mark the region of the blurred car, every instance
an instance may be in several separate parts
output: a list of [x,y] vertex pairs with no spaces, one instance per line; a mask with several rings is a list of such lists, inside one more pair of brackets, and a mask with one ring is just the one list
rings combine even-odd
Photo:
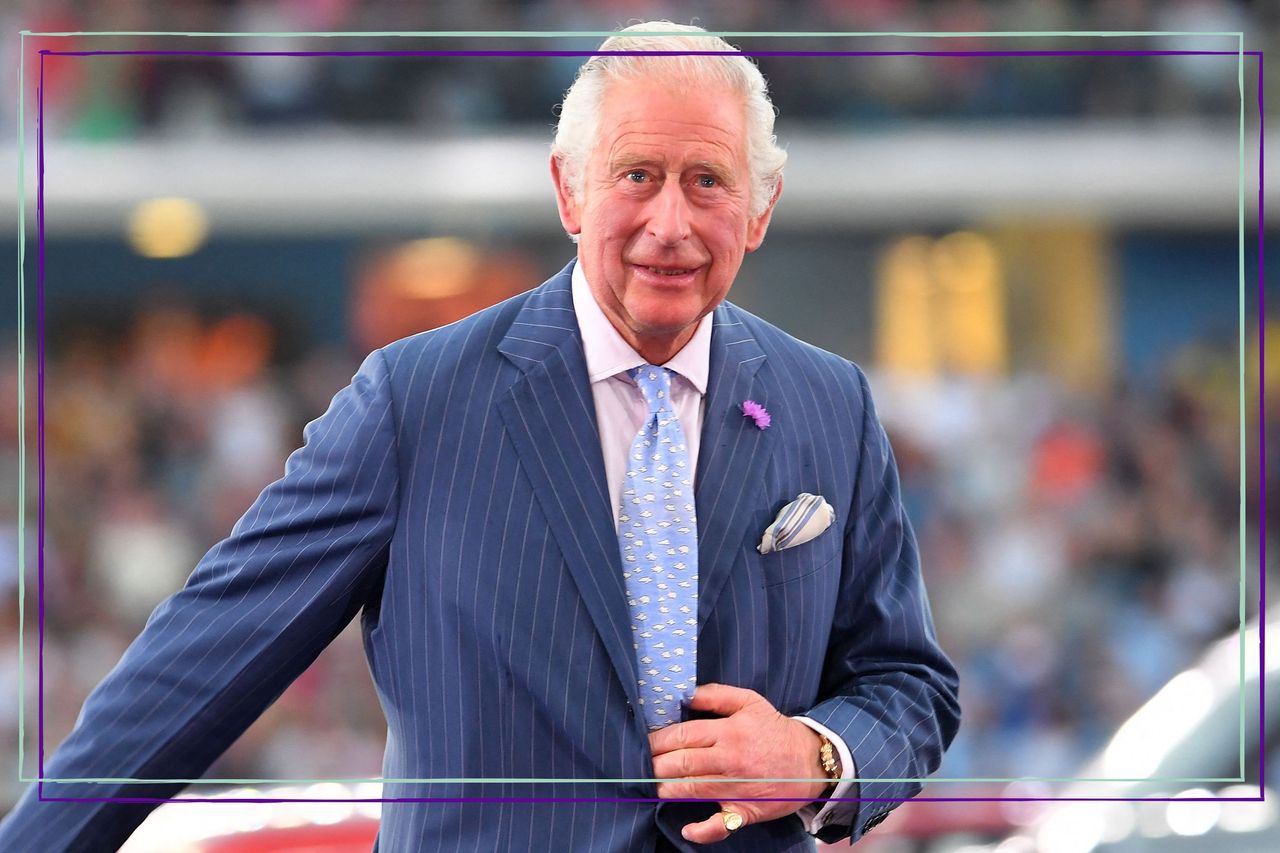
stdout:
[[[378,831],[382,803],[374,801],[382,795],[380,783],[343,784],[326,782],[303,786],[266,786],[258,788],[235,788],[204,796],[192,788],[182,795],[196,802],[169,802],[156,809],[121,848],[121,853],[370,853]],[[237,802],[257,799],[299,800],[294,802]]]
[[[1280,619],[1274,611],[1262,631],[1256,623],[1215,643],[1194,666],[1177,675],[1120,727],[1105,748],[1057,795],[1062,801],[1052,804],[1026,828],[990,845],[956,847],[954,853],[1179,853],[1183,851],[1225,851],[1245,853],[1280,851],[1280,813],[1274,801],[1280,768]],[[1112,801],[1070,801],[1093,797]]]

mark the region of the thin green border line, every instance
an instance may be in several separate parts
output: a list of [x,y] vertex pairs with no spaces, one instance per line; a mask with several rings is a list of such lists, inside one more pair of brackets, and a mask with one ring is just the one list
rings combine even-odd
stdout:
[[[18,438],[18,780],[51,783],[151,784],[307,784],[352,781],[382,781],[386,783],[444,783],[483,784],[506,783],[637,783],[656,779],[387,779],[380,777],[347,780],[339,779],[119,779],[113,776],[96,779],[56,779],[52,777],[29,777],[23,774],[24,706],[26,679],[23,662],[24,564],[24,536],[26,475],[26,397],[24,381],[26,267],[26,144],[23,128],[24,98],[24,66],[27,36],[322,37],[487,37],[491,38],[606,37],[617,35],[617,31],[537,32],[472,31],[434,32],[165,32],[137,31],[35,32],[23,29],[18,64],[18,303],[19,307],[18,362],[19,423]],[[1236,40],[1236,84],[1240,93],[1236,228],[1236,243],[1238,247],[1240,470],[1240,600],[1239,605],[1240,665],[1240,777],[1112,777],[1097,779],[1075,776],[961,777],[930,777],[926,779],[863,779],[883,783],[923,783],[927,781],[1013,783],[1017,781],[1090,781],[1094,783],[1129,783],[1133,781],[1244,781],[1245,579],[1245,548],[1244,299],[1244,32],[1135,31],[921,32],[763,32],[713,31],[698,34],[727,37],[911,37],[934,38],[981,37],[1092,37],[1235,36]],[[677,32],[636,32],[631,35],[679,36]],[[731,780],[736,781],[814,781],[773,779]]]
[[24,125],[25,103],[25,42],[27,33],[21,33],[18,63],[18,113],[17,117],[18,167],[18,375],[18,490],[17,531],[18,615],[18,679],[19,683],[17,717],[18,755],[17,768],[19,781],[31,781],[24,775],[25,761],[25,582],[26,557],[25,548],[26,497],[25,478],[26,457],[25,438],[26,416],[25,389],[25,339],[26,325],[25,302],[25,136]]
[[[22,30],[23,35],[58,37],[73,36],[150,36],[207,37],[414,37],[437,38],[487,37],[518,38],[561,38],[566,37],[605,38],[618,35],[618,31],[381,31],[295,32],[111,31],[63,31],[49,32]],[[861,37],[955,38],[960,37],[1146,37],[1190,36],[1237,36],[1243,44],[1243,31],[1207,32],[1185,31],[1003,31],[909,32],[813,32],[705,31],[699,35],[726,37],[814,38]],[[637,31],[628,32],[634,36],[674,36],[671,31]]]

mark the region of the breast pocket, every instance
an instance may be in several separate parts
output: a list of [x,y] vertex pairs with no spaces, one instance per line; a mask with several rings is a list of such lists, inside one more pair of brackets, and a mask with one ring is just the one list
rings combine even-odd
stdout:
[[763,584],[766,588],[796,581],[816,575],[838,560],[842,552],[842,539],[837,525],[833,524],[813,540],[793,547],[763,555],[755,554],[762,568]]

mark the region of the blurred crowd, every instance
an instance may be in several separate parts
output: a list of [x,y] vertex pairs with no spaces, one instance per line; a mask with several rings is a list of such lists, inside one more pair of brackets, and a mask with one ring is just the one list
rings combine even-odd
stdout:
[[[822,0],[674,3],[663,0],[525,0],[482,0],[426,4],[395,0],[154,0],[16,0],[0,12],[7,31],[317,32],[322,31],[608,31],[634,21],[665,18],[728,31],[849,32],[1120,31],[1247,32],[1246,49],[1266,49],[1274,44],[1280,13],[1275,4],[1229,0],[1043,0],[1027,3],[968,0]],[[547,126],[581,58],[518,58],[189,56],[49,57],[46,64],[46,108],[54,117],[50,131],[75,138],[108,139],[146,135],[245,131],[287,124],[375,127],[427,136],[477,134],[512,124]],[[759,60],[787,122],[879,123],[912,118],[1230,116],[1239,105],[1235,56],[939,57],[882,56],[855,58],[763,57]],[[27,49],[294,50],[298,51],[474,49],[591,50],[599,39],[397,39],[71,38],[32,40]],[[1237,50],[1234,37],[1187,37],[1116,39],[1013,38],[737,40],[747,50]],[[17,38],[0,44],[0,74],[15,75]]]
[[[948,777],[1069,776],[1121,721],[1214,638],[1235,626],[1239,604],[1239,442],[1233,353],[1192,345],[1173,361],[1164,383],[1083,393],[1029,373],[998,381],[946,377],[927,384],[872,372],[880,409],[896,448],[906,504],[917,531],[941,640],[960,666],[966,723],[941,772]],[[124,650],[157,602],[178,587],[205,550],[224,535],[264,485],[282,474],[284,458],[358,364],[357,354],[316,345],[279,358],[273,326],[249,313],[208,314],[173,302],[140,307],[127,328],[116,334],[61,336],[45,365],[44,730],[49,750],[69,731],[84,697]],[[365,667],[357,630],[349,629],[210,773],[223,778],[322,778],[378,775],[385,727]],[[26,743],[33,753],[36,731],[35,374],[28,360],[27,556]],[[0,549],[0,681],[16,690],[16,542]],[[17,417],[5,406],[1,463],[8,475],[17,467]],[[18,740],[15,706],[0,703],[0,749],[10,752]],[[1247,513],[1255,530],[1257,459],[1251,457]],[[5,536],[13,535],[17,504],[4,493]],[[8,365],[2,393],[14,400],[17,371]],[[0,809],[17,791],[10,778],[0,792]],[[1256,578],[1255,547],[1246,570]],[[1269,446],[1280,446],[1274,425]]]
[[[44,732],[50,749],[69,732],[85,696],[121,655],[159,601],[180,587],[204,551],[224,536],[265,485],[281,475],[288,452],[301,443],[303,424],[323,412],[331,396],[351,378],[354,362],[343,354],[318,348],[284,364],[277,356],[276,331],[257,315],[233,312],[211,317],[169,301],[140,309],[125,334],[67,335],[46,362],[44,612]],[[385,725],[372,692],[357,632],[351,631],[325,654],[322,664],[306,673],[243,742],[211,772],[220,777],[328,777],[379,773]],[[36,564],[36,374],[27,370],[27,551],[26,745],[34,756],[37,732]],[[17,542],[4,548],[1,680],[16,695]],[[5,406],[3,464],[7,474],[16,474],[17,419]],[[16,710],[8,701],[2,707],[4,752],[11,754],[18,740]],[[4,494],[5,536],[13,536],[17,511],[12,494]],[[16,370],[8,365],[3,384],[16,400]],[[17,780],[8,779],[2,798],[9,800]]]
[[[1168,365],[1161,381],[1132,386],[1119,377],[1111,387],[1092,393],[1066,389],[1044,375],[1023,374],[1006,381],[972,381],[951,377],[923,386],[886,386],[880,406],[896,448],[907,506],[920,540],[923,565],[943,645],[959,662],[964,725],[939,775],[954,778],[1070,778],[1140,704],[1201,654],[1207,643],[1236,629],[1243,594],[1250,614],[1257,613],[1259,468],[1255,419],[1246,443],[1248,555],[1243,565],[1249,587],[1242,593],[1239,401],[1234,348],[1188,344]],[[1270,442],[1278,436],[1271,411]]]

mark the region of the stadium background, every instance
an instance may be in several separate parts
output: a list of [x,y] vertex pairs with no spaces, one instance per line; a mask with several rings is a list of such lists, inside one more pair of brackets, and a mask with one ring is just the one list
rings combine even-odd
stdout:
[[[790,157],[786,187],[765,247],[747,260],[730,298],[796,335],[866,366],[895,446],[941,636],[962,671],[963,728],[939,775],[950,777],[1069,777],[1136,707],[1238,621],[1241,544],[1237,212],[1240,98],[1234,57],[880,57],[762,57]],[[50,751],[70,729],[83,698],[206,549],[225,534],[371,347],[454,319],[543,281],[573,254],[556,217],[545,161],[556,105],[579,58],[52,56],[45,59],[47,263],[45,310],[45,738]],[[497,2],[327,2],[12,3],[1,12],[0,87],[16,103],[19,28],[39,31],[608,30],[632,20],[693,18],[712,29],[765,31],[1244,30],[1247,50],[1276,45],[1277,10],[1228,0],[1010,3],[817,0],[797,3]],[[348,630],[208,774],[225,778],[377,777],[384,730],[355,629]],[[17,573],[27,577],[26,768],[36,773],[34,147],[28,147],[27,423],[17,423],[17,310],[4,312],[0,460],[8,486],[0,496],[0,685],[17,696]],[[1245,60],[1245,540],[1249,615],[1256,613],[1259,533],[1256,59]],[[33,107],[37,49],[268,50],[591,49],[599,39],[183,38],[27,38],[27,105]],[[733,39],[743,48],[769,50],[1236,50],[1235,38],[1173,38]],[[0,764],[17,766],[17,702],[0,702]],[[1280,446],[1273,394],[1267,393],[1269,471]],[[27,493],[17,491],[18,429],[27,436]],[[0,780],[0,813],[21,791],[13,773]],[[27,554],[17,553],[18,500],[26,500]],[[1272,537],[1279,503],[1272,474],[1267,504]],[[16,138],[13,109],[0,116],[2,138]],[[964,783],[938,783],[940,795],[964,796]],[[1269,353],[1268,389],[1280,371]]]

